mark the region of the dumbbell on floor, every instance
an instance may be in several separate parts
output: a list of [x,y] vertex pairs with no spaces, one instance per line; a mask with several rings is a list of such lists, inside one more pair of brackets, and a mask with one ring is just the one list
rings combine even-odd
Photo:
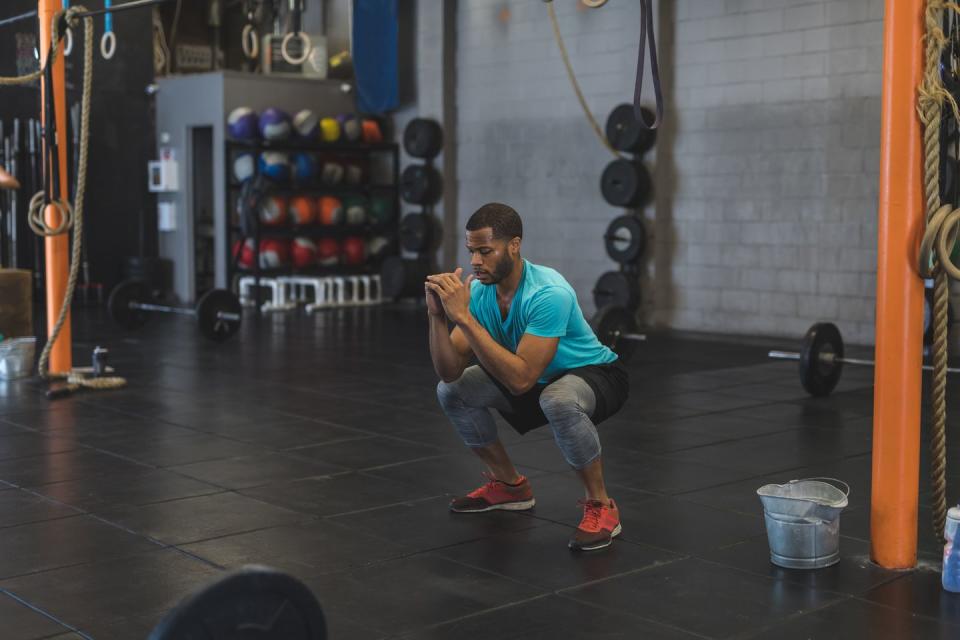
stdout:
[[195,317],[201,334],[214,341],[223,341],[234,335],[240,328],[242,319],[241,315],[242,307],[236,295],[229,291],[221,289],[215,289],[208,292],[200,298],[195,309],[168,306],[149,303],[150,292],[148,286],[142,281],[128,280],[117,285],[112,291],[108,300],[108,310],[113,320],[119,325],[127,329],[136,329],[143,326],[148,320],[147,312],[171,313]]

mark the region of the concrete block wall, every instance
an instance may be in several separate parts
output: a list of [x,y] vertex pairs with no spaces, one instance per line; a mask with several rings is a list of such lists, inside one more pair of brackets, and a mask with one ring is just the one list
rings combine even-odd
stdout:
[[[795,341],[814,320],[836,320],[851,344],[873,341],[883,4],[877,0],[677,0],[658,6],[659,43],[668,103],[668,120],[655,150],[646,160],[657,185],[656,201],[645,210],[653,245],[644,268],[644,320],[651,325],[678,329],[781,336]],[[601,237],[608,222],[622,211],[606,205],[599,192],[599,177],[611,156],[593,136],[565,75],[544,4],[527,0],[475,0],[457,4],[456,95],[457,210],[460,229],[471,212],[487,201],[503,201],[515,207],[525,219],[525,253],[530,259],[558,268],[574,284],[586,313],[593,310],[591,289],[600,273],[615,267],[605,254]],[[632,98],[640,19],[639,2],[612,2],[597,10],[584,9],[577,0],[554,0],[561,28],[589,106],[602,124],[613,107]],[[467,265],[466,252],[460,247],[457,262]]]
[[[580,301],[588,315],[593,309],[592,290],[598,276],[616,266],[605,254],[602,236],[609,222],[622,211],[606,205],[599,191],[600,175],[612,156],[593,135],[569,83],[543,2],[528,0],[473,0],[457,4],[457,116],[458,206],[460,230],[477,207],[492,200],[508,203],[521,214],[525,227],[523,252],[530,260],[558,268],[577,290]],[[612,107],[632,99],[640,18],[639,2],[611,2],[601,9],[587,10],[576,0],[554,0],[561,30],[575,70],[592,111],[603,125]],[[457,256],[459,265],[470,264],[462,245]]]
[[677,1],[672,37],[674,138],[671,152],[674,187],[671,206],[656,212],[656,253],[672,256],[671,261],[656,260],[656,289],[651,318],[654,323],[684,329],[799,337],[810,323],[822,319],[836,320],[849,342],[873,342],[876,258],[876,224],[883,19],[883,3],[872,0],[729,0],[713,2]]

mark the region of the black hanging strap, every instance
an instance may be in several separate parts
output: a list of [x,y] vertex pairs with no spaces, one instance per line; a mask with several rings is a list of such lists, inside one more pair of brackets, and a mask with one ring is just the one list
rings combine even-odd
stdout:
[[[650,0],[640,0],[641,10],[641,24],[639,50],[634,97],[634,112],[636,120],[647,129],[657,129],[662,121],[663,109],[663,101],[659,71],[653,21],[653,9]],[[656,115],[653,123],[646,122],[641,110],[642,83],[645,64],[645,46],[647,42],[647,33],[649,29],[649,45],[651,65],[651,70],[656,102],[655,111]]]

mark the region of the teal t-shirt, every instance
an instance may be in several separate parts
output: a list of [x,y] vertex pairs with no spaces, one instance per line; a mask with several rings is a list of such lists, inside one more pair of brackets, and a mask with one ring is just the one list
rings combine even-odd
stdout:
[[496,286],[483,284],[474,280],[471,286],[470,312],[500,345],[515,353],[522,337],[526,333],[541,337],[559,337],[557,352],[538,381],[545,382],[568,370],[590,365],[608,364],[617,360],[617,355],[599,341],[581,311],[574,290],[561,274],[551,268],[533,264],[525,260],[523,274],[506,319],[502,318],[496,297]]

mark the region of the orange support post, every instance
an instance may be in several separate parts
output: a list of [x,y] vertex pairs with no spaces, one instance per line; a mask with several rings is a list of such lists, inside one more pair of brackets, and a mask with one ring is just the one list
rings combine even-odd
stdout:
[[[68,233],[45,238],[46,284],[46,303],[48,335],[52,332],[60,311],[68,281],[70,256]],[[53,92],[59,159],[60,195],[65,202],[68,198],[67,149],[66,129],[67,123],[65,69],[64,59],[60,54],[53,65]],[[72,366],[72,348],[71,321],[69,311],[57,341],[50,351],[49,368],[50,373],[68,373]],[[51,39],[51,21],[56,12],[62,8],[62,0],[39,0],[38,10],[40,33],[40,66],[46,65]],[[53,227],[60,225],[59,214],[49,206],[45,213],[47,224]],[[45,169],[50,170],[51,158],[44,156]],[[46,104],[47,96],[42,93],[42,104]],[[41,81],[42,91],[46,90]],[[41,123],[44,118],[41,110]]]
[[916,271],[918,248],[925,215],[922,178],[922,133],[916,106],[924,59],[923,50],[924,0],[886,0],[882,98],[876,320],[876,346],[871,517],[871,557],[884,568],[899,569],[915,567],[917,556],[918,495],[920,443],[923,283]]

